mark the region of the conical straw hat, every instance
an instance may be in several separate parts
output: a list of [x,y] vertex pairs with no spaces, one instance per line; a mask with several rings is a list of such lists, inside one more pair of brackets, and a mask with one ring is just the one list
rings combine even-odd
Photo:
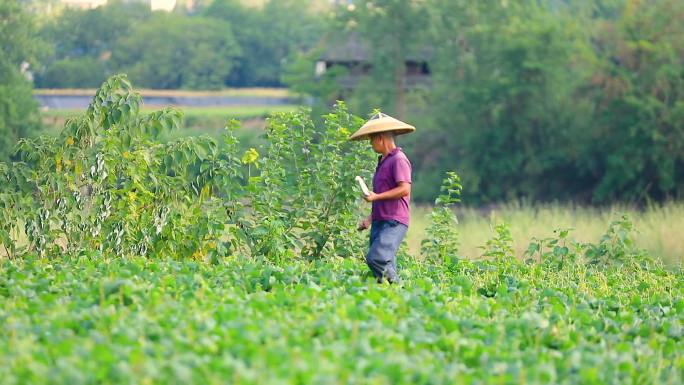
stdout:
[[370,134],[392,131],[397,135],[407,134],[415,131],[415,127],[392,117],[382,113],[378,113],[365,123],[360,129],[350,136],[349,140],[360,140],[368,138]]

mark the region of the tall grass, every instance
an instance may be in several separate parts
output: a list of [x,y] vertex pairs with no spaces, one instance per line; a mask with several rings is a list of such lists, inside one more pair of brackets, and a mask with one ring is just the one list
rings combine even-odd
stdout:
[[[504,205],[488,211],[471,208],[461,208],[457,211],[461,245],[459,254],[471,258],[479,257],[483,252],[480,248],[493,234],[493,225],[503,222],[507,223],[510,227],[517,255],[521,256],[527,248],[532,237],[542,238],[551,236],[556,228],[573,228],[571,235],[577,240],[583,242],[596,242],[604,233],[611,221],[626,213],[635,225],[637,232],[634,238],[636,245],[671,265],[681,264],[684,260],[684,202],[671,202],[661,205],[652,205],[641,210],[623,206],[615,206],[608,208],[577,207],[557,204],[543,205],[528,205],[514,204]],[[412,217],[407,239],[409,250],[413,253],[418,253],[425,229],[429,223],[430,206],[420,206],[412,208]]]

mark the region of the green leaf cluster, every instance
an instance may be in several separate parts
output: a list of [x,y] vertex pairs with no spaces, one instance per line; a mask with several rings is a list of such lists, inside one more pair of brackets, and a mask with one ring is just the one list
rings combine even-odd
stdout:
[[325,125],[316,128],[307,111],[277,114],[269,118],[265,136],[265,146],[258,151],[252,148],[240,156],[235,121],[228,122],[221,147],[210,137],[191,137],[163,142],[158,137],[180,125],[182,112],[169,108],[146,114],[140,114],[141,98],[123,74],[104,81],[84,115],[69,120],[58,137],[45,136],[22,140],[18,147],[19,161],[8,164],[0,163],[0,174],[5,182],[0,189],[3,217],[0,238],[10,257],[31,253],[46,255],[57,253],[77,255],[93,250],[108,254],[156,257],[168,256],[212,260],[232,254],[271,259],[291,259],[298,256],[315,259],[330,255],[349,256],[361,253],[362,236],[354,231],[361,209],[358,194],[353,187],[355,174],[370,175],[371,155],[367,148],[348,140],[349,133],[361,127],[363,120],[348,113],[343,103],[324,117]]

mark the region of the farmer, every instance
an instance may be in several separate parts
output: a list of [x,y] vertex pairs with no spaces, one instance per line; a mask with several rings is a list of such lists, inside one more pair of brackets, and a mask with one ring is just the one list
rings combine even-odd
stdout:
[[365,200],[372,203],[371,215],[360,222],[358,227],[359,231],[371,227],[369,248],[366,258],[367,264],[379,283],[383,282],[385,278],[391,283],[397,282],[396,252],[408,229],[410,215],[409,208],[411,185],[411,164],[401,148],[396,146],[394,139],[396,135],[406,134],[415,131],[414,127],[382,113],[378,113],[361,127],[358,131],[351,135],[350,140],[370,139],[371,146],[375,152],[380,154],[373,179],[372,190],[368,195],[364,195]]

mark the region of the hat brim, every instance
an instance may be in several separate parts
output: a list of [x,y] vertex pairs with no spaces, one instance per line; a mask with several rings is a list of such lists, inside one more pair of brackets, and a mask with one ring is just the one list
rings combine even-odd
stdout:
[[392,132],[396,135],[401,135],[410,133],[415,131],[415,127],[411,125],[385,114],[379,113],[374,117],[369,120],[360,128],[356,132],[350,136],[349,140],[362,140],[367,138],[373,134],[385,132]]
[[350,136],[349,140],[354,141],[358,141],[362,140],[369,139],[371,135],[384,132],[392,132],[396,135],[402,135],[411,133],[415,131],[415,127],[410,127],[398,128],[387,129],[381,130],[375,130],[364,132],[358,131]]

